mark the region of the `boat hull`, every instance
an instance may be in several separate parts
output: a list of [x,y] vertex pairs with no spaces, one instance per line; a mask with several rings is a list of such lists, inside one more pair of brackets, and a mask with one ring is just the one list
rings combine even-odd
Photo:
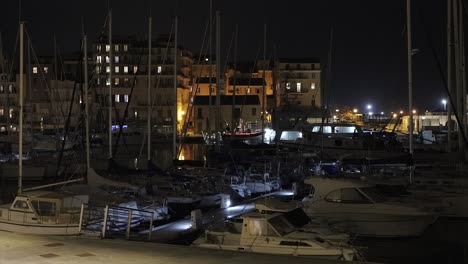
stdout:
[[21,223],[11,222],[0,220],[0,230],[17,233],[29,234],[42,235],[78,235],[80,232],[79,228],[79,224],[43,224],[25,223]]
[[320,213],[310,215],[316,218],[325,219],[332,226],[343,231],[361,236],[382,237],[413,237],[420,236],[436,219],[435,215],[414,216],[369,214],[356,212],[357,213],[349,213],[338,212],[334,213]]

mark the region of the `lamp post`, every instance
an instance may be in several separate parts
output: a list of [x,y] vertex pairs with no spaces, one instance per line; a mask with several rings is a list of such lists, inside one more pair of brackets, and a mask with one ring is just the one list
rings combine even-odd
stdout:
[[447,107],[446,109],[447,104],[447,100],[446,99],[442,99],[441,102],[442,103],[444,107],[444,111],[447,111]]

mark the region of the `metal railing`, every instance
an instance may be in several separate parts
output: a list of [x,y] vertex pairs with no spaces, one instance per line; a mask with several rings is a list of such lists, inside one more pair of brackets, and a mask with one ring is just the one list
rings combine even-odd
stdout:
[[82,206],[80,218],[80,233],[91,233],[98,234],[102,238],[122,238],[136,240],[151,240],[154,218],[154,212],[125,207],[113,206],[106,205],[105,207],[99,207],[91,206],[88,204],[83,204]]

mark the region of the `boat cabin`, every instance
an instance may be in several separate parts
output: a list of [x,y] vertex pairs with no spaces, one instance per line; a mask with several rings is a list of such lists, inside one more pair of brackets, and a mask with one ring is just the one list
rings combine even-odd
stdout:
[[81,205],[88,202],[88,197],[84,195],[72,196],[63,193],[49,192],[32,192],[30,193],[18,195],[9,207],[0,208],[0,220],[24,223],[46,223],[63,224],[75,222],[79,220]]

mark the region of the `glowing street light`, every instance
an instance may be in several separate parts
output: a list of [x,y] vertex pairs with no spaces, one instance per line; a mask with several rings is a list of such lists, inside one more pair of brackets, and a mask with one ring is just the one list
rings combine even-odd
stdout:
[[444,106],[444,111],[446,111],[447,100],[446,99],[442,99],[442,101],[441,101]]
[[367,107],[368,110],[372,109],[372,105],[368,104]]
[[397,114],[395,112],[393,115],[393,118],[397,118]]
[[339,111],[339,109],[334,110],[338,113]]
[[373,115],[373,112],[369,112],[369,115]]
[[384,112],[379,113],[382,115],[384,115]]
[[412,112],[413,114],[417,114],[415,113],[417,112],[414,108]]
[[400,114],[403,114],[405,112],[402,110],[401,109]]
[[355,108],[354,110],[353,108],[353,113],[357,113],[358,111],[359,110]]

